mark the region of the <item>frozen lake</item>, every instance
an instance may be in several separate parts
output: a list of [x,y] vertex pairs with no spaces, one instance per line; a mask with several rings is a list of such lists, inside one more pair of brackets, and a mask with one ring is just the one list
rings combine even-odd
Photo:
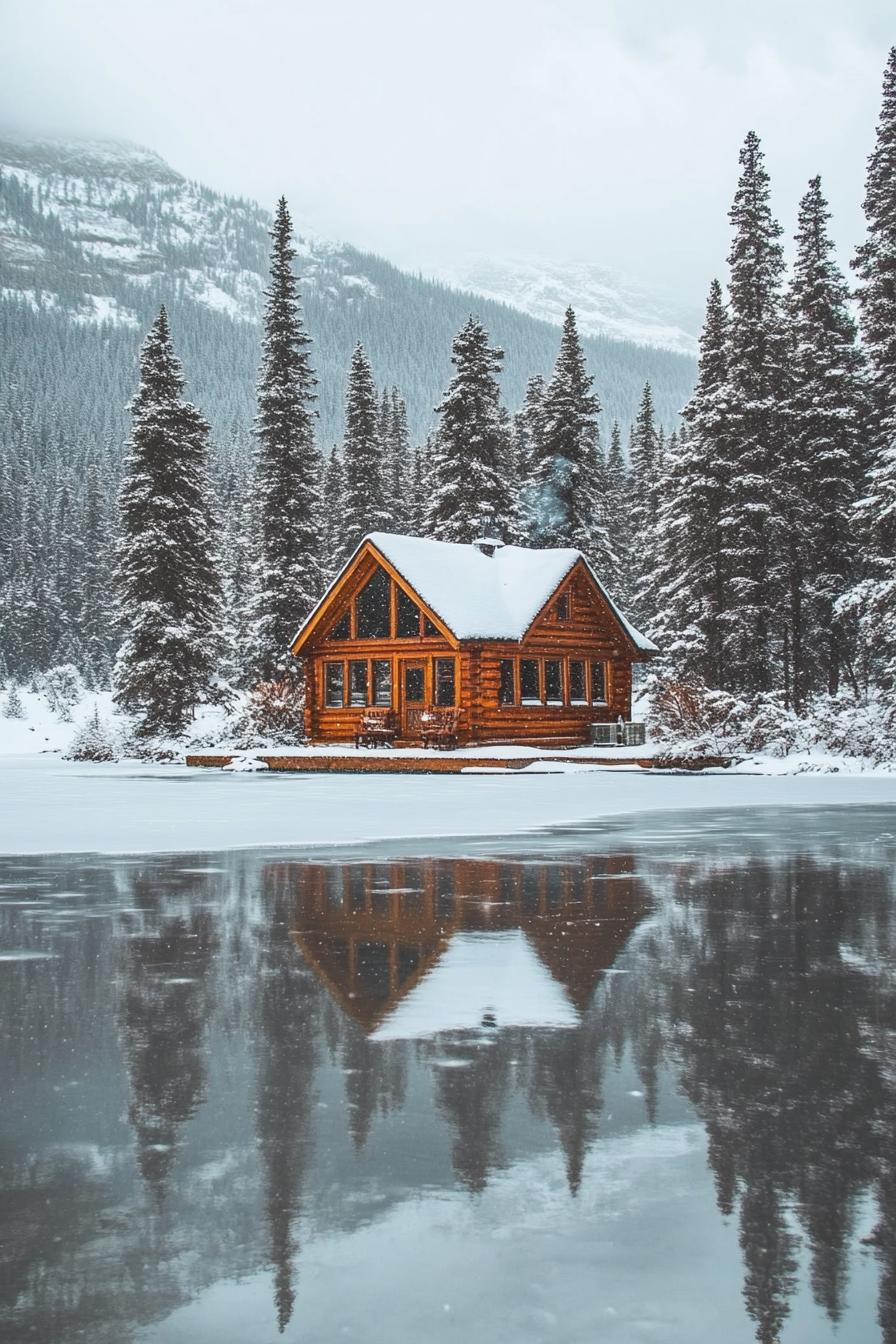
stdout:
[[[760,1341],[855,1344],[896,1339],[896,806],[871,799],[861,806],[668,811],[575,824],[530,837],[380,843],[319,850],[205,848],[186,854],[0,857],[0,1341],[42,1344],[271,1344],[275,1341],[502,1344]],[[220,780],[239,797],[302,796],[302,781]]]

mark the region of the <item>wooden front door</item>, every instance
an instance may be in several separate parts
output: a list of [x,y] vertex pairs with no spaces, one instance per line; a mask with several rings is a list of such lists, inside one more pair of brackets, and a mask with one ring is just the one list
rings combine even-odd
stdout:
[[419,714],[427,706],[426,691],[426,662],[419,659],[401,661],[400,695],[401,735],[406,738],[418,736],[419,731]]

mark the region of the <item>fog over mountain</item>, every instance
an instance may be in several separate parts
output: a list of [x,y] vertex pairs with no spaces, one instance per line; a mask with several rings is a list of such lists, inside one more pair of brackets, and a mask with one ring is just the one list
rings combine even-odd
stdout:
[[[120,444],[126,431],[125,406],[133,392],[139,342],[162,303],[167,304],[192,395],[211,420],[218,438],[248,434],[254,412],[254,387],[260,353],[259,322],[268,269],[269,211],[244,198],[227,197],[185,177],[151,150],[118,141],[51,140],[9,135],[0,140],[0,318],[4,334],[0,377],[20,411],[65,425],[66,436],[100,435]],[[486,299],[402,272],[380,257],[306,234],[298,211],[300,283],[317,376],[320,442],[325,448],[342,433],[342,400],[351,352],[358,339],[365,343],[379,384],[397,384],[408,401],[412,432],[419,438],[433,425],[433,409],[450,375],[450,341],[474,308],[506,352],[502,384],[509,407],[519,406],[527,376],[550,371],[557,354],[559,331],[507,305],[527,307],[509,281],[504,292],[492,282]],[[608,339],[586,320],[589,360],[605,410],[604,423],[632,420],[644,380],[651,379],[660,416],[671,424],[692,386],[694,365],[681,355]],[[664,343],[645,296],[645,310],[634,315],[643,339]],[[587,299],[584,291],[567,293],[567,303]],[[537,315],[554,321],[557,312],[545,308]]]

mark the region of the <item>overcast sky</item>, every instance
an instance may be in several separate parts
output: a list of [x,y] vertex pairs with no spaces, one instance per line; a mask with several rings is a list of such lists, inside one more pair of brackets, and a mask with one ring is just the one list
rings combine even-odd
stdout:
[[780,220],[792,234],[797,201],[809,177],[820,171],[834,211],[834,228],[845,259],[860,236],[864,161],[871,148],[887,51],[896,38],[894,0],[551,0],[317,0],[0,0],[0,122],[27,129],[132,138],[153,148],[188,175],[270,204],[284,191],[300,227],[375,250],[404,265],[427,270],[468,253],[593,261],[701,300],[710,277],[721,270],[728,243],[727,211],[736,180],[738,147],[751,127],[763,138]]

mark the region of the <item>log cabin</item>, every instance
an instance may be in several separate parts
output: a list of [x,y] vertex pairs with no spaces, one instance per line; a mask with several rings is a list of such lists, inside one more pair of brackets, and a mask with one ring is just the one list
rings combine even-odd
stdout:
[[362,715],[376,708],[394,713],[399,745],[419,742],[421,716],[429,707],[457,708],[459,743],[509,743],[551,747],[579,745],[588,739],[590,724],[630,719],[633,664],[649,660],[658,649],[626,620],[581,552],[570,548],[530,549],[484,539],[465,545],[385,533],[367,535],[295,635],[290,652],[305,663],[305,735],[317,744],[352,742]]

